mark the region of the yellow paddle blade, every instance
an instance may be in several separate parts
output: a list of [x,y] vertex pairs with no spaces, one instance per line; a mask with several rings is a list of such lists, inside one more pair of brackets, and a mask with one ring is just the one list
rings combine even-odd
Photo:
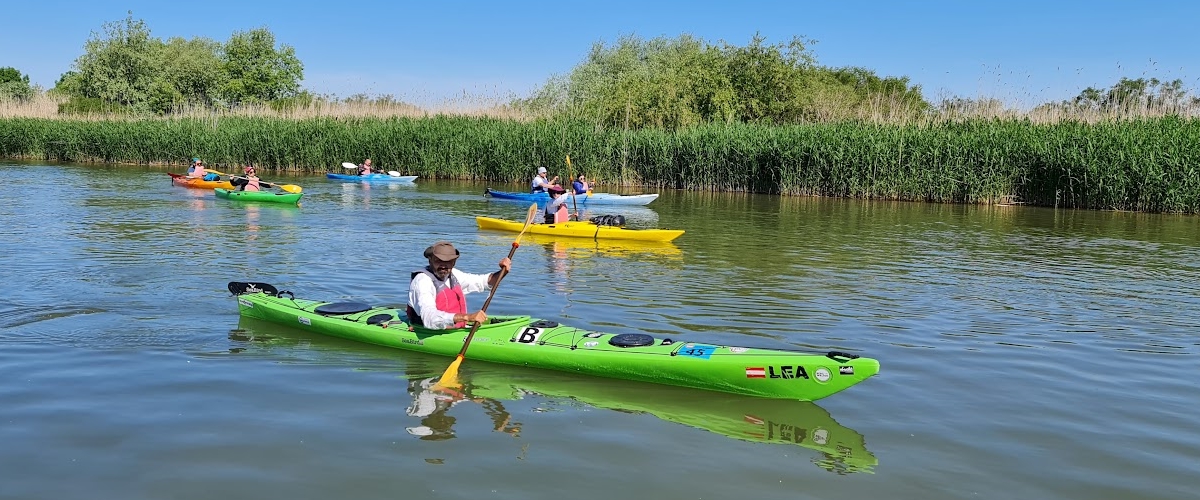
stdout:
[[302,193],[302,188],[297,185],[286,184],[284,185],[279,185],[280,189],[290,193]]
[[530,205],[524,225],[522,229],[516,238],[514,242],[514,246],[519,246],[519,242],[524,233],[525,233],[532,224],[537,210],[537,206],[536,203]]
[[433,388],[452,388],[456,389],[462,386],[461,385],[458,380],[458,370],[464,358],[460,353],[448,367]]

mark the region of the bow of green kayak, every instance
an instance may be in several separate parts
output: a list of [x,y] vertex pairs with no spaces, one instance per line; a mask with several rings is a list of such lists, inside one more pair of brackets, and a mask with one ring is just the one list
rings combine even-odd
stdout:
[[[879,361],[841,352],[822,354],[683,341],[640,334],[613,334],[586,330],[524,316],[494,318],[479,328],[466,355],[467,359],[541,368],[604,377],[694,388],[775,399],[816,400],[835,394],[879,373]],[[237,295],[239,314],[327,335],[378,345],[454,357],[462,346],[469,329],[429,330],[406,324],[403,310],[356,303],[333,303],[293,298],[289,292],[278,292],[268,285],[248,290],[243,283],[233,282],[229,289]]]

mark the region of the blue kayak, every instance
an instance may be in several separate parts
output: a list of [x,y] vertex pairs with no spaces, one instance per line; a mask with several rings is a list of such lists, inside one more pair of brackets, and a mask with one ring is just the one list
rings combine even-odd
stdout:
[[[630,195],[621,195],[606,193],[593,193],[589,195],[576,195],[576,203],[594,205],[646,205],[655,200],[660,195],[656,194]],[[497,199],[512,200],[540,203],[545,203],[549,201],[549,195],[545,193],[527,193],[499,191],[488,188],[484,194]]]
[[327,178],[341,181],[364,182],[394,182],[409,183],[414,181],[419,176],[394,176],[387,174],[370,174],[365,176],[334,173],[331,172],[326,174]]

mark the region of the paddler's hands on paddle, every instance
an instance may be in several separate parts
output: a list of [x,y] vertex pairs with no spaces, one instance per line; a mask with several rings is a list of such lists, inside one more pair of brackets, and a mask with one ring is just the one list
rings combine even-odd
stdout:
[[499,266],[501,270],[501,273],[492,273],[489,279],[489,287],[495,287],[500,278],[500,274],[507,274],[511,272],[511,258],[505,257],[499,261]]
[[[486,323],[487,319],[487,315],[485,311],[482,310],[467,314],[455,314],[454,319],[455,323],[461,322],[471,324],[475,323],[482,324]],[[500,272],[495,272],[490,275],[489,280],[489,287],[495,287],[503,275],[511,272],[511,258],[505,257],[499,261]]]
[[482,324],[487,322],[487,316],[486,312],[481,310],[466,314],[458,313],[454,315],[454,321],[457,323],[461,323],[472,324],[477,323]]

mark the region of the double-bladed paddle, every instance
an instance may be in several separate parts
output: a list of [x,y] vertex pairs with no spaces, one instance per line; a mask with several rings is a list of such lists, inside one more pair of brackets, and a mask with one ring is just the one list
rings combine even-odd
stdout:
[[[458,371],[470,343],[477,330],[481,326],[481,322],[474,322],[468,335],[460,351],[454,360],[442,375],[435,387],[448,388],[456,388],[460,386],[457,379]],[[537,208],[537,204],[531,204],[523,227],[512,244],[508,257],[511,260],[524,233],[532,224]],[[507,270],[502,269],[498,277],[481,309],[485,313],[501,281],[507,275]]]
[[[360,168],[359,165],[354,164],[349,162],[342,162],[342,166],[347,169],[356,169]],[[396,177],[401,177],[402,175],[397,171],[388,171],[386,172],[389,176]]]

